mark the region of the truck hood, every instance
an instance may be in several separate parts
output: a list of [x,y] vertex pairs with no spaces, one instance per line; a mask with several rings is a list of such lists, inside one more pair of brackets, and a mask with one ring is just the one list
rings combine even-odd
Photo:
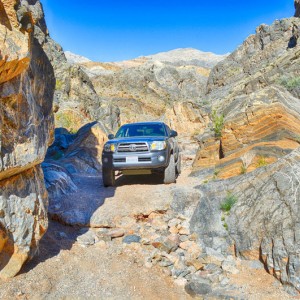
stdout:
[[167,140],[167,137],[163,137],[159,136],[155,137],[156,136],[152,136],[150,137],[136,137],[120,138],[116,138],[108,141],[107,143],[134,143],[143,142],[150,143],[154,141],[163,141]]

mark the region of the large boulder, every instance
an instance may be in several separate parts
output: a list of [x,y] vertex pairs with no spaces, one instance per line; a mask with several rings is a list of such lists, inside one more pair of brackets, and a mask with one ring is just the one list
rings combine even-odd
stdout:
[[[261,260],[264,264],[267,271],[287,286],[292,286],[300,292],[300,239],[299,235],[300,183],[300,147],[288,155],[282,158],[275,163],[258,169],[250,173],[220,181],[215,181],[199,186],[200,200],[191,220],[191,230],[197,233],[203,248],[211,248],[222,254],[233,254],[245,259]],[[221,212],[227,202],[228,212]],[[231,198],[231,205],[228,204]]]
[[55,82],[53,69],[43,47],[47,42],[47,32],[42,7],[39,1],[6,1],[0,2],[0,43],[1,47],[0,60],[0,101],[0,127],[1,131],[0,140],[1,153],[0,168],[0,203],[1,209],[0,222],[5,242],[0,242],[0,276],[7,277],[14,276],[20,269],[23,263],[34,254],[38,246],[38,242],[47,228],[47,193],[44,186],[43,175],[40,169],[39,165],[44,159],[48,146],[52,141],[53,120],[52,109],[52,104]]

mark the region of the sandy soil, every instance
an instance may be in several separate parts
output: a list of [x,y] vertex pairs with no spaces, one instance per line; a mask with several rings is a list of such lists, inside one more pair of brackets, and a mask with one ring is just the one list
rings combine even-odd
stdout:
[[[164,269],[158,266],[147,268],[141,245],[122,245],[122,239],[115,239],[109,243],[99,243],[85,248],[76,241],[77,237],[84,233],[89,229],[75,226],[65,226],[58,222],[52,220],[49,224],[49,228],[41,242],[38,255],[24,267],[20,274],[12,279],[0,282],[0,299],[192,299],[189,295],[185,293],[184,287],[175,283],[174,279],[166,274]],[[117,187],[104,190],[98,183],[100,179],[95,177],[77,178],[81,183],[81,189],[75,195],[69,195],[73,201],[79,198],[83,201],[93,201],[99,205],[99,214],[112,213],[113,218],[119,215],[132,215],[132,210],[134,206],[148,210],[155,209],[156,205],[161,205],[163,199],[170,197],[170,190],[176,186],[192,186],[198,184],[197,179],[188,177],[190,169],[186,168],[178,179],[176,184],[164,185],[157,182],[155,178],[118,178]],[[279,282],[262,270],[253,270],[240,263],[240,274],[232,276],[231,283],[239,287],[239,294],[243,295],[244,299],[294,299],[284,292]],[[149,203],[149,193],[153,204]]]

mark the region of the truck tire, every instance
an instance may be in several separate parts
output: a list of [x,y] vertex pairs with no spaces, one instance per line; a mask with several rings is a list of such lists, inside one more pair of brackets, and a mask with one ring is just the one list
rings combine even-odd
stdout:
[[114,170],[107,168],[102,168],[102,178],[104,187],[114,186],[115,184],[115,174]]
[[169,162],[169,164],[165,170],[164,171],[164,175],[163,182],[166,184],[175,183],[176,181],[176,168],[174,159],[174,155],[172,154],[171,154]]
[[177,175],[181,174],[181,155],[179,152],[178,157],[176,164],[176,173]]

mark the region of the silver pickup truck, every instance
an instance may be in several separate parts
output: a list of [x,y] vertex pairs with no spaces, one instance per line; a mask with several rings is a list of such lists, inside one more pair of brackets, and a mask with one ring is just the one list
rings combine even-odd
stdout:
[[176,177],[181,171],[181,156],[179,150],[178,144],[176,140],[177,132],[170,129],[164,122],[145,122],[141,123],[136,123],[126,124],[120,127],[115,136],[112,134],[108,135],[109,140],[104,146],[102,154],[102,163],[103,185],[106,187],[115,185],[115,171],[120,171],[125,175],[140,175],[157,173],[161,177],[163,182],[167,184],[176,182]]

